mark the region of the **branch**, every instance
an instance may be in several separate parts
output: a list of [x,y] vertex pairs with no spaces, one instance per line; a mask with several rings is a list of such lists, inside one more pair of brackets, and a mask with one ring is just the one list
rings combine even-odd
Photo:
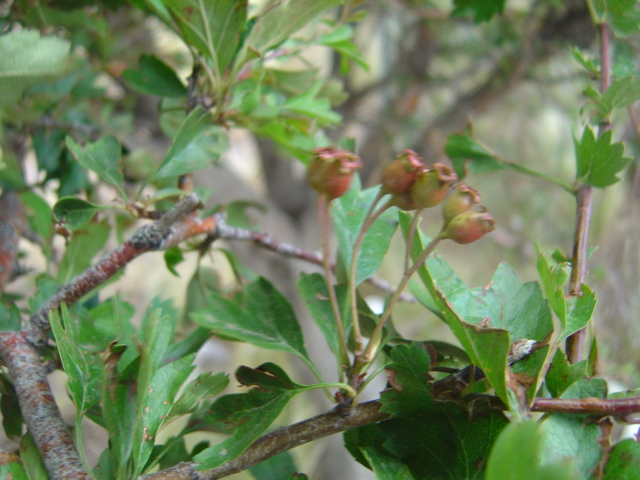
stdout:
[[174,467],[159,472],[141,476],[138,480],[215,480],[247,469],[273,456],[314,440],[362,426],[379,422],[389,417],[388,414],[380,411],[381,404],[375,400],[352,407],[348,416],[341,415],[336,409],[289,426],[282,427],[258,439],[242,454],[234,459],[216,468],[203,471],[196,470],[198,464],[192,463],[182,463]]
[[[572,258],[570,292],[571,296],[580,296],[582,292],[582,285],[585,281],[587,273],[587,260],[588,238],[592,207],[592,189],[591,185],[584,184],[579,187],[577,197],[576,220]],[[609,87],[611,80],[611,54],[610,41],[611,31],[608,25],[601,22],[598,26],[599,31],[601,64],[600,75],[600,93],[604,93]],[[586,326],[569,337],[566,342],[567,357],[570,363],[575,363],[582,360],[584,339],[586,334]],[[605,131],[612,129],[612,123],[606,118],[601,122],[598,134],[602,135]]]
[[36,445],[51,479],[89,479],[86,473],[68,430],[61,417],[48,383],[45,369],[36,350],[30,345],[21,332],[0,332],[0,356],[6,366],[13,381],[22,415]]
[[[230,226],[226,223],[224,214],[216,214],[215,230],[210,235],[212,239],[237,240],[251,241],[259,247],[275,252],[285,257],[299,259],[317,265],[322,266],[322,256],[321,252],[308,250],[283,242],[276,240],[267,233],[262,231],[256,231]],[[366,281],[375,287],[386,292],[394,292],[396,288],[384,280],[374,276],[371,276]],[[412,295],[406,294],[401,294],[400,300],[406,302],[415,302],[416,300]],[[336,268],[333,264],[331,268]]]
[[201,232],[203,221],[189,214],[200,205],[199,197],[195,194],[190,194],[179,202],[156,222],[144,226],[134,233],[131,239],[118,246],[115,250],[103,257],[100,261],[77,276],[44,303],[30,318],[24,325],[23,330],[26,334],[26,338],[33,346],[42,347],[46,343],[47,335],[50,329],[49,320],[49,312],[60,307],[63,302],[70,306],[96,287],[102,284],[120,270],[132,260],[144,252],[165,249],[178,243],[182,240]]

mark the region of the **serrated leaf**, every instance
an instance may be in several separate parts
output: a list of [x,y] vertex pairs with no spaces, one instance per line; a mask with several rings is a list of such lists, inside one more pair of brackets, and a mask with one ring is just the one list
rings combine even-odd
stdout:
[[218,158],[220,153],[226,146],[226,134],[219,128],[211,125],[211,120],[208,114],[202,112],[202,108],[195,108],[184,121],[176,135],[173,142],[164,159],[153,176],[153,178],[162,178],[181,175],[205,168]]
[[[364,191],[360,190],[359,181],[354,180],[353,185],[346,194],[332,202],[332,217],[333,223],[339,243],[339,251],[345,265],[350,266],[354,244],[363,223],[367,210],[380,190],[378,186]],[[356,286],[377,271],[389,247],[390,241],[397,226],[396,209],[392,208],[384,212],[371,226],[364,236],[358,256],[356,268]]]
[[[509,405],[506,380],[507,359],[511,343],[509,332],[503,329],[483,325],[484,316],[476,316],[490,310],[482,297],[472,293],[456,275],[441,257],[432,255],[422,267],[418,269],[418,274],[443,315],[446,322],[473,363],[484,372],[488,381],[505,404]],[[422,235],[415,235],[412,247],[411,256],[415,261],[424,248]],[[411,224],[409,215],[400,215],[401,223],[405,236]],[[456,308],[462,309],[459,313]]]
[[457,16],[474,15],[474,22],[477,23],[488,21],[496,15],[501,14],[505,6],[506,0],[454,0],[454,8],[450,16]]
[[608,88],[602,95],[599,101],[596,105],[597,110],[607,116],[611,115],[614,109],[624,108],[640,100],[640,78],[629,76],[624,78],[614,80]]
[[[226,395],[220,398],[209,408],[208,413],[203,421],[214,426],[223,432],[227,432],[231,435],[219,444],[206,449],[194,457],[194,461],[199,463],[198,469],[206,469],[213,468],[236,457],[240,454],[271,425],[293,396],[316,386],[302,386],[291,381],[284,371],[274,364],[266,364],[261,367],[264,371],[274,373],[277,377],[272,385],[255,388],[244,394],[238,394]],[[250,375],[249,370],[259,374],[257,370],[244,367],[243,374]],[[286,388],[277,388],[282,385]]]
[[212,61],[218,78],[221,78],[234,56],[238,47],[241,35],[245,27],[247,11],[247,0],[232,1],[226,0],[163,0],[183,34],[185,41],[195,47],[203,54],[209,57]]
[[614,446],[609,456],[604,472],[603,480],[634,480],[637,476],[640,469],[640,444],[633,439],[625,439]]
[[545,377],[545,383],[547,388],[554,398],[558,398],[572,385],[580,379],[585,377],[587,373],[587,361],[583,360],[574,364],[569,364],[567,360],[564,352],[558,349],[555,354],[546,376]]
[[95,357],[90,355],[78,345],[78,339],[73,337],[62,325],[62,321],[69,323],[70,314],[67,308],[63,303],[59,314],[56,310],[52,310],[50,316],[51,325],[65,373],[69,376],[69,390],[80,416],[100,400],[100,385],[102,370],[102,366],[95,361]]
[[268,349],[283,351],[294,354],[308,363],[311,362],[304,346],[304,341],[300,327],[290,304],[265,278],[261,277],[244,288],[244,302],[231,301],[219,295],[215,294],[210,297],[207,307],[190,315],[196,323],[211,329],[213,333],[223,335]]
[[53,36],[42,37],[38,31],[25,29],[20,31],[13,31],[0,36],[0,107],[9,104],[19,101],[25,90],[31,86],[51,80],[64,74],[69,70],[70,62],[70,49],[71,45],[69,41]]
[[637,0],[594,0],[593,4],[598,18],[598,21],[609,25],[617,37],[625,37],[636,34],[640,31],[640,12],[637,8]]
[[63,197],[54,205],[53,212],[54,217],[59,221],[64,223],[69,230],[77,230],[85,227],[97,212],[110,207],[104,206],[96,205],[76,197]]
[[540,465],[540,454],[542,446],[543,438],[539,423],[533,420],[526,420],[520,423],[512,422],[501,432],[492,449],[487,463],[486,480],[520,480],[524,478],[534,480],[574,480],[575,478],[570,464],[562,461],[543,466]]
[[385,450],[406,464],[415,478],[432,478],[456,480],[461,478],[479,480],[484,478],[484,466],[476,461],[487,457],[493,441],[508,422],[503,414],[485,407],[484,414],[475,409],[476,416],[471,421],[466,410],[450,402],[435,401],[431,396],[431,386],[428,375],[430,359],[426,350],[417,344],[409,346],[397,345],[391,352],[392,363],[387,367],[392,373],[389,379],[393,388],[382,393],[381,400],[383,410],[392,414],[392,419],[379,424]]
[[126,200],[127,196],[123,188],[123,178],[122,169],[120,165],[121,153],[122,148],[119,141],[111,135],[108,135],[95,142],[86,144],[84,148],[75,142],[72,137],[67,136],[66,141],[67,146],[72,153],[75,159],[85,168],[94,172],[103,180],[114,186],[119,192],[122,198]]
[[577,166],[577,181],[601,188],[612,185],[621,180],[615,175],[620,172],[631,162],[632,158],[624,157],[624,146],[621,142],[611,143],[612,135],[612,130],[605,131],[597,140],[591,128],[587,126],[580,141],[574,137]]
[[144,406],[138,410],[138,416],[136,428],[134,432],[133,457],[136,467],[134,476],[136,477],[141,474],[153,450],[156,435],[167,417],[178,392],[194,368],[193,363],[196,354],[193,353],[162,367],[154,373],[153,377],[146,390],[139,392],[142,401],[137,403]]
[[139,70],[126,69],[121,75],[133,89],[141,93],[163,97],[181,97],[186,96],[187,90],[178,77],[175,71],[155,56],[151,55],[141,55],[139,62]]
[[582,284],[581,289],[582,291],[580,296],[573,296],[566,300],[567,308],[567,317],[565,330],[562,334],[566,337],[585,327],[590,321],[593,315],[597,301],[594,293],[587,285]]

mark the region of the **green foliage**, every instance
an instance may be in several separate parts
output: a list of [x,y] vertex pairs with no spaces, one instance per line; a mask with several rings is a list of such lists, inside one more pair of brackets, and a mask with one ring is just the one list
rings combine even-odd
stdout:
[[[581,295],[568,294],[572,261],[557,250],[549,257],[537,244],[537,281],[522,281],[515,268],[501,261],[484,287],[469,287],[447,261],[450,250],[430,254],[442,237],[427,238],[412,215],[391,206],[368,225],[372,213],[387,205],[378,185],[363,189],[358,178],[345,195],[332,201],[329,218],[318,231],[334,230],[335,238],[322,239],[337,256],[323,260],[336,279],[303,272],[296,283],[298,294],[329,349],[321,360],[307,345],[297,308],[266,278],[257,275],[228,248],[219,248],[233,277],[223,278],[221,265],[203,263],[219,231],[194,232],[203,216],[212,224],[226,214],[226,225],[245,241],[257,227],[253,217],[267,212],[264,204],[238,197],[205,213],[194,211],[167,229],[171,247],[164,250],[164,265],[175,277],[189,267],[186,260],[198,254],[196,270],[188,273],[183,311],[157,297],[141,312],[120,297],[82,290],[74,278],[83,272],[100,277],[106,272],[91,269],[111,238],[121,244],[136,228],[157,218],[190,192],[189,177],[218,162],[239,128],[273,142],[276,153],[307,165],[315,149],[333,144],[368,155],[352,138],[339,138],[361,110],[348,103],[338,109],[349,93],[384,87],[384,97],[415,83],[434,82],[446,92],[438,101],[423,96],[400,101],[377,136],[402,149],[416,141],[423,114],[410,118],[415,138],[394,123],[408,103],[423,106],[450,131],[440,104],[449,103],[447,82],[466,84],[470,78],[455,78],[461,66],[479,78],[491,74],[471,62],[480,44],[443,66],[441,54],[420,54],[437,67],[406,65],[409,55],[385,58],[393,67],[376,83],[366,84],[349,67],[354,64],[371,73],[388,66],[366,63],[370,55],[356,46],[376,22],[360,24],[367,11],[358,0],[245,1],[140,0],[128,6],[120,2],[32,4],[16,0],[0,20],[0,193],[16,188],[26,213],[18,226],[0,219],[37,244],[45,257],[41,271],[30,274],[31,295],[3,290],[0,311],[1,330],[14,331],[64,285],[79,289],[80,302],[50,312],[51,337],[43,355],[66,372],[69,394],[76,407],[75,441],[87,471],[82,420],[88,418],[105,429],[110,439],[93,472],[99,480],[124,480],[191,461],[202,471],[237,459],[285,413],[292,398],[318,388],[339,405],[333,413],[349,414],[376,375],[386,375],[387,385],[378,400],[386,419],[344,433],[346,449],[379,480],[458,479],[504,479],[587,480],[601,467],[605,479],[636,478],[640,457],[636,441],[623,440],[604,453],[603,429],[587,414],[547,413],[536,419],[531,413],[538,398],[588,403],[606,399],[638,398],[638,389],[608,396],[605,381],[595,378],[598,340],[594,335],[585,359],[576,361],[561,348],[566,339],[592,324],[597,298],[589,284],[579,285]],[[575,137],[576,181],[557,179],[542,162],[531,169],[522,159],[508,160],[475,136],[473,126],[447,136],[444,148],[460,180],[474,182],[477,175],[503,176],[506,170],[548,182],[574,197],[582,188],[607,188],[619,182],[632,161],[610,127],[640,98],[640,85],[631,36],[639,33],[640,14],[633,0],[589,0],[592,20],[608,24],[616,37],[612,82],[604,93],[586,85],[583,133]],[[455,0],[445,11],[436,1],[403,1],[398,10],[417,10],[422,31],[408,32],[376,24],[386,37],[392,29],[409,46],[433,35],[443,53],[490,41],[491,63],[506,71],[514,68],[512,54],[530,43],[538,50],[540,38],[524,36],[524,18],[534,26],[562,2],[511,8],[504,0]],[[268,361],[256,367],[235,366],[235,383],[222,371],[194,373],[196,355],[211,336],[297,356],[313,373],[319,383],[299,384],[280,366]],[[49,478],[32,437],[27,433],[9,373],[1,374],[0,406],[5,434],[21,441],[20,459],[0,466],[0,474],[20,479]],[[404,311],[395,307],[406,284],[418,299],[417,316],[438,316],[449,338],[415,341],[394,328]],[[178,56],[140,46],[112,27],[118,14],[127,19],[126,31],[170,30],[187,48]],[[167,152],[156,157],[133,131],[145,95],[156,97],[158,128],[144,128],[167,141]],[[387,257],[402,279],[392,287],[380,314],[366,304],[364,282],[377,274]],[[257,480],[305,479],[287,451],[250,468]],[[572,48],[573,57],[590,82],[601,76],[606,65],[585,48]],[[459,96],[461,105],[505,79],[496,78]],[[510,243],[504,212],[496,214],[501,249]],[[335,56],[332,72],[313,62],[317,51]],[[337,366],[337,383],[323,381],[318,364]],[[398,224],[408,252],[389,252]],[[191,436],[213,431],[218,434],[191,447]],[[0,260],[4,261],[4,233],[10,229],[0,223]],[[474,199],[463,213],[485,211]],[[428,253],[429,257],[412,272],[407,267]],[[355,282],[346,278],[355,257]],[[301,257],[289,244],[279,250]],[[64,230],[64,248],[55,236]],[[361,247],[355,252],[356,239],[363,234]],[[445,23],[435,29],[432,16]],[[269,231],[275,244],[280,232]],[[483,263],[481,246],[474,255]]]

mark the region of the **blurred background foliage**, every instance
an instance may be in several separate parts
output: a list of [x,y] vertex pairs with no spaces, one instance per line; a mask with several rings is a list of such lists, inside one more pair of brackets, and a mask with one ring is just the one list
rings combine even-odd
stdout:
[[[310,143],[288,137],[282,142],[283,132],[265,123],[220,119],[220,138],[209,153],[216,159],[214,171],[196,175],[196,186],[212,188],[210,205],[241,199],[259,202],[277,215],[260,224],[265,231],[301,246],[316,248],[314,197],[304,179],[305,153],[315,146],[353,137],[363,162],[362,183],[368,186],[378,183],[383,167],[403,148],[415,149],[430,163],[447,160],[445,147],[449,134],[472,129],[474,137],[505,159],[570,181],[575,169],[573,137],[590,114],[584,90],[595,82],[575,58],[598,59],[596,34],[584,0],[495,0],[471,7],[463,0],[373,0],[347,2],[282,46],[286,53],[267,61],[268,71],[248,72],[234,88],[233,104],[253,112],[250,93],[262,87],[264,94],[296,96],[317,88],[323,114],[310,123],[322,127]],[[31,184],[40,184],[47,199],[84,192],[96,203],[112,201],[113,191],[97,188],[95,180],[86,176],[63,145],[68,132],[85,141],[113,134],[123,145],[125,179],[133,185],[159,165],[185,115],[181,101],[193,70],[192,55],[176,34],[150,13],[142,0],[82,2],[72,0],[1,2],[1,28],[6,32],[18,25],[69,40],[74,52],[70,74],[55,82],[35,84],[23,103],[3,109],[3,162],[19,158]],[[536,279],[535,240],[547,251],[571,252],[575,206],[572,197],[553,184],[508,170],[489,172],[469,171],[466,181],[478,189],[497,222],[497,230],[480,242],[465,246],[446,243],[438,250],[471,287],[486,284],[500,261],[507,261],[525,281]],[[635,161],[620,183],[596,194],[590,245],[599,246],[590,259],[589,284],[598,295],[596,321],[603,374],[637,384],[640,358],[640,263],[638,247],[640,228],[640,175]],[[410,339],[440,338],[448,333],[437,319],[425,319],[424,308],[405,304],[396,314],[398,328]],[[639,114],[633,106],[615,117],[614,139],[626,142],[628,157],[638,149]],[[615,40],[613,50],[617,74],[638,73],[638,36]],[[168,67],[175,70],[180,81],[161,85],[163,98],[140,91],[138,72]],[[254,249],[247,266],[281,276],[282,283],[291,285],[280,259],[268,257],[266,266],[260,267]],[[397,257],[390,255],[379,274],[394,282],[399,278],[403,252],[398,242]],[[439,213],[426,213],[422,224],[429,234],[440,229]],[[123,292],[143,304],[158,291],[129,293]],[[220,168],[235,178],[230,192],[222,183]],[[174,291],[165,274],[158,283],[159,290]],[[250,13],[265,8],[265,1],[250,2]],[[131,221],[120,216],[120,233]],[[214,284],[220,279],[208,277],[201,282]],[[156,188],[176,186],[158,181]],[[42,163],[45,151],[53,163]],[[151,255],[150,264],[164,263]]]

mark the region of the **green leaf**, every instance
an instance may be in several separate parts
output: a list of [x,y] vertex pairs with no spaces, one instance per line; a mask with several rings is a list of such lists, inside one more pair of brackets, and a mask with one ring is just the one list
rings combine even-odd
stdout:
[[336,124],[340,122],[342,116],[331,110],[331,106],[329,100],[325,98],[316,98],[322,86],[323,81],[319,80],[306,92],[290,99],[282,105],[282,109],[301,114],[311,118],[318,122],[321,126],[327,124]]
[[585,377],[587,373],[587,361],[583,360],[572,365],[567,361],[565,353],[558,349],[555,354],[545,379],[545,383],[552,396],[558,398],[572,385],[580,379]]
[[187,90],[178,77],[175,71],[153,55],[141,55],[139,63],[139,70],[126,69],[122,74],[123,77],[133,89],[143,94],[154,95],[162,97],[181,97],[186,96]]
[[406,464],[415,478],[462,479],[484,479],[484,465],[477,460],[486,458],[495,439],[508,422],[502,413],[492,411],[488,408],[474,408],[474,417],[470,420],[468,411],[451,402],[435,401],[431,395],[431,386],[429,374],[430,358],[426,350],[417,343],[410,346],[398,345],[391,350],[392,363],[387,367],[390,372],[389,378],[392,388],[381,394],[382,410],[391,414],[394,418],[379,424],[386,451]]
[[315,40],[315,43],[328,46],[349,59],[355,62],[365,70],[368,71],[369,67],[363,55],[352,42],[351,40],[353,36],[353,29],[350,25],[343,24],[330,33]]
[[543,440],[543,435],[539,423],[533,420],[526,420],[520,423],[512,422],[501,432],[492,449],[487,463],[486,480],[520,480],[525,478],[529,480],[571,480],[575,479],[570,463],[561,461],[542,466],[540,464],[540,457]]
[[298,475],[294,475],[298,472],[291,453],[287,451],[274,456],[250,468],[249,470],[256,480],[282,480],[297,479],[304,480]]
[[254,220],[248,212],[249,209],[253,208],[263,213],[268,209],[262,204],[257,202],[238,200],[229,203],[226,208],[227,214],[227,222],[229,226],[252,230],[257,230],[258,226],[255,219]]
[[75,159],[85,168],[94,172],[103,180],[116,187],[123,199],[127,200],[127,195],[123,188],[123,178],[122,169],[120,165],[121,153],[122,148],[119,141],[115,137],[108,135],[95,142],[86,144],[84,149],[71,138],[73,137],[67,136],[66,142],[67,146],[72,153]]
[[0,107],[19,101],[25,90],[34,85],[49,81],[64,74],[69,70],[70,62],[70,42],[54,36],[41,37],[38,31],[25,29],[12,32],[0,36]]
[[567,337],[588,325],[593,315],[597,301],[594,293],[587,285],[582,284],[582,295],[570,297],[566,302],[567,306],[567,315],[566,328],[562,335]]
[[4,455],[3,461],[5,462],[0,467],[0,478],[15,480],[30,480],[20,458],[18,455],[12,454],[7,452]]
[[494,16],[502,13],[506,2],[506,0],[454,0],[454,8],[450,15],[455,16],[473,15],[475,24],[485,21],[489,21]]
[[571,52],[574,59],[594,77],[599,77],[599,65],[595,60],[586,58],[585,53],[577,47],[573,47],[575,48],[571,48]]
[[445,148],[445,152],[451,159],[454,167],[459,178],[464,178],[467,173],[477,174],[478,173],[485,173],[506,168],[504,164],[498,161],[494,155],[482,146],[473,138],[467,133],[463,134],[451,134],[448,138]]
[[209,408],[208,413],[204,420],[205,424],[209,424],[223,432],[227,432],[231,435],[219,444],[206,449],[194,457],[194,461],[201,464],[197,467],[203,470],[215,467],[238,456],[256,439],[263,434],[284,408],[293,396],[316,386],[303,386],[292,381],[281,368],[269,362],[253,370],[247,367],[241,367],[238,372],[240,381],[250,383],[254,381],[261,384],[260,388],[255,388],[244,394],[238,394],[226,395],[220,398]]
[[102,209],[110,208],[107,206],[102,206],[96,205],[76,197],[63,197],[54,205],[53,212],[54,217],[60,222],[64,222],[66,227],[70,230],[77,230],[86,226],[96,213]]
[[[434,255],[417,272],[442,313],[446,322],[468,355],[472,363],[478,366],[485,374],[488,381],[505,404],[509,405],[506,380],[507,359],[511,344],[509,331],[482,325],[484,320],[490,310],[481,295],[468,289],[441,257]],[[418,257],[424,248],[422,235],[415,235],[411,255],[414,260]],[[410,215],[400,215],[401,223],[405,236],[411,224]],[[533,294],[532,310],[538,315],[544,314],[540,307],[538,296]],[[505,326],[505,322],[501,315],[496,318],[489,317],[489,325],[496,323]],[[519,311],[514,301],[510,311],[510,318]],[[523,332],[527,332],[521,321],[514,324]],[[531,297],[528,289],[523,297]]]
[[637,0],[594,0],[593,4],[595,8],[597,16],[600,22],[609,24],[617,37],[625,37],[633,35],[640,31],[640,13],[637,8]]
[[196,354],[193,353],[162,367],[154,373],[151,381],[147,389],[138,393],[143,400],[137,404],[143,406],[142,410],[138,410],[138,417],[136,429],[134,433],[133,456],[136,466],[135,477],[141,474],[152,452],[156,435],[167,417],[177,394],[195,367],[192,365]]
[[177,246],[166,249],[163,255],[167,269],[176,277],[180,277],[179,273],[177,272],[175,268],[178,264],[182,263],[185,259],[182,253],[182,250]]
[[209,167],[213,160],[218,158],[221,151],[226,148],[226,134],[218,127],[211,126],[211,117],[207,114],[203,114],[202,109],[198,108],[193,110],[185,120],[177,133],[171,146],[153,178],[162,178],[180,175]]
[[77,409],[80,419],[84,412],[96,404],[100,398],[100,385],[102,370],[102,366],[95,361],[96,357],[90,355],[79,346],[77,337],[73,333],[73,329],[64,330],[60,316],[66,325],[69,324],[70,313],[64,303],[61,308],[61,315],[56,310],[52,310],[50,316],[52,331],[54,335],[64,370],[69,378],[69,390]]
[[218,78],[221,78],[231,61],[238,47],[241,35],[245,27],[247,11],[247,0],[241,0],[232,1],[226,0],[163,0],[166,6],[182,32],[184,40],[212,60]]
[[544,466],[555,464],[559,462],[566,462],[570,464],[570,469],[577,473],[577,479],[590,479],[590,473],[600,460],[601,450],[598,440],[601,434],[599,426],[593,423],[581,415],[557,414],[551,414],[543,423],[544,438],[540,463]]
[[228,375],[223,373],[203,372],[186,385],[179,398],[173,403],[165,421],[167,423],[184,415],[192,413],[196,411],[199,404],[203,399],[216,396],[220,393],[227,387],[229,382]]
[[614,109],[624,108],[640,100],[640,78],[630,76],[623,78],[614,80],[606,91],[602,95],[599,102],[596,104],[596,108],[606,116],[610,116]]
[[[323,277],[319,273],[308,274],[302,273],[300,278],[296,285],[301,298],[305,306],[327,341],[334,355],[339,358],[341,354],[341,345],[332,307],[329,298],[326,283]],[[349,322],[347,318],[343,318],[342,322],[346,332]],[[346,293],[343,288],[343,295],[339,296],[345,298]],[[339,301],[340,306],[343,303]]]
[[112,459],[112,464],[122,468],[128,463],[131,455],[136,421],[136,392],[138,391],[136,383],[136,365],[132,365],[121,373],[117,372],[117,365],[124,351],[124,347],[113,342],[107,352],[104,365],[101,396],[102,418],[110,439],[110,452]]
[[633,439],[625,439],[614,446],[609,455],[609,458],[605,467],[604,472],[603,480],[634,480],[637,476],[640,469],[640,445]]
[[262,56],[268,50],[278,45],[297,31],[308,24],[321,13],[342,3],[342,0],[297,0],[293,2],[279,2],[267,9],[265,14],[259,16],[245,41],[245,58],[249,57],[252,52]]
[[52,234],[53,227],[52,220],[52,210],[47,201],[32,190],[27,190],[19,193],[21,202],[24,208],[31,230],[40,236],[45,241],[49,240]]
[[292,308],[288,301],[264,277],[259,277],[256,281],[246,286],[243,293],[244,301],[238,302],[229,300],[216,294],[210,297],[207,307],[190,315],[196,323],[211,329],[213,333],[226,336],[268,349],[282,351],[294,354],[309,364],[311,363],[305,348],[302,333]]
[[[354,180],[353,185],[345,195],[333,201],[332,216],[334,226],[339,243],[339,251],[345,265],[349,266],[351,262],[353,247],[370,205],[379,192],[379,186],[362,191],[359,186],[359,182]],[[384,212],[371,226],[365,235],[358,256],[356,270],[356,284],[359,284],[377,271],[389,247],[390,241],[397,226],[396,209],[392,208]]]
[[384,453],[379,449],[369,447],[362,449],[362,453],[371,465],[374,472],[376,480],[414,480],[415,478],[411,473],[410,469],[399,459],[393,456]]
[[94,257],[103,247],[108,239],[110,232],[110,225],[105,221],[98,223],[90,224],[81,232],[74,234],[66,249],[59,266],[57,279],[59,283],[64,284],[68,283],[72,278],[90,267]]
[[611,143],[612,135],[612,130],[605,131],[597,140],[591,128],[587,126],[580,141],[574,137],[577,165],[577,181],[601,188],[612,185],[621,180],[615,175],[620,172],[629,164],[632,159],[628,157],[623,157],[625,146],[621,143]]
[[6,301],[2,301],[0,304],[0,327],[1,331],[15,331],[20,330],[21,326],[22,316],[20,309],[16,306],[14,302]]
[[32,435],[28,431],[22,438],[20,442],[20,456],[24,467],[30,480],[49,480],[50,478],[48,474]]

